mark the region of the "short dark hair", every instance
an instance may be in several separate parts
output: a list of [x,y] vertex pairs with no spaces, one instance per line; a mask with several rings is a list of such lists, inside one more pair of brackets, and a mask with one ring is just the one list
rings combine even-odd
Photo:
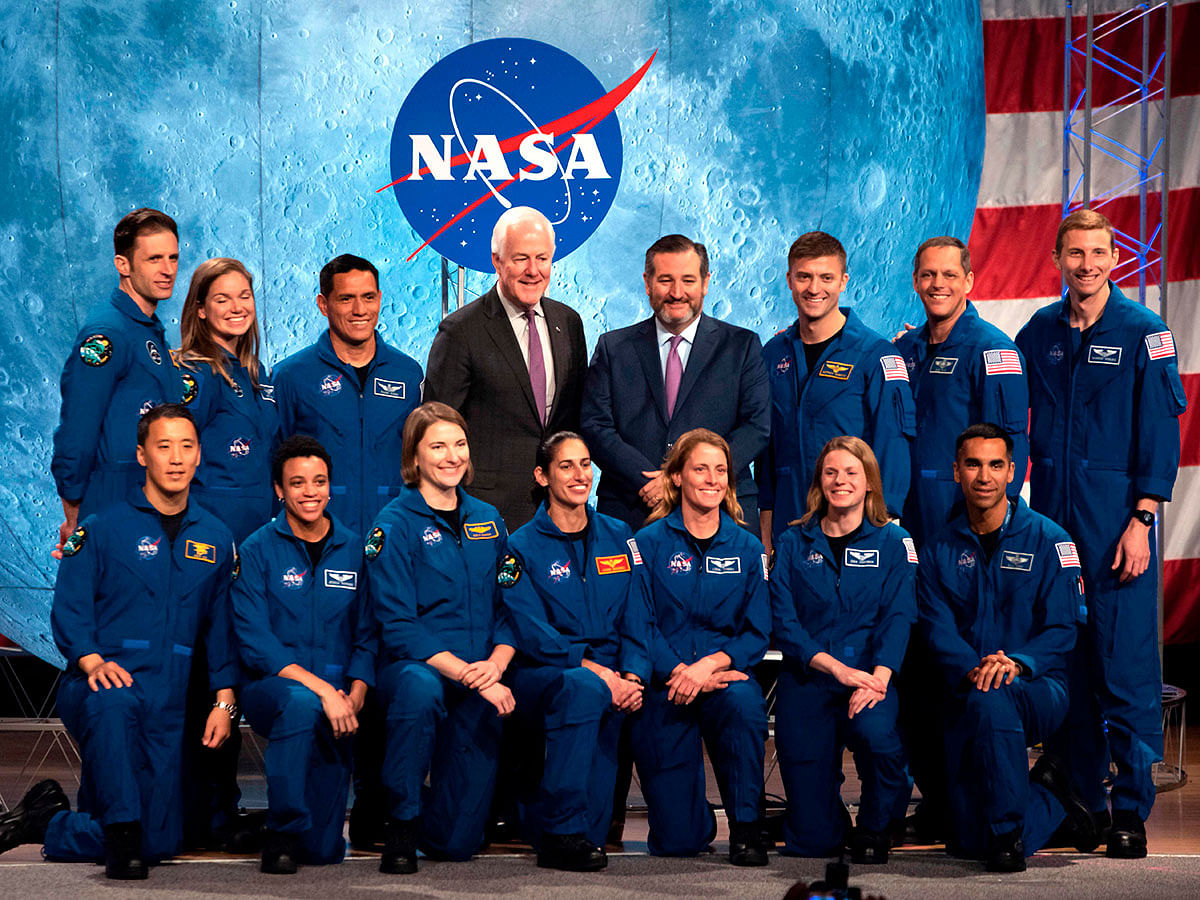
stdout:
[[918,247],[913,259],[913,272],[915,276],[920,267],[920,259],[923,252],[928,249],[949,247],[959,249],[960,261],[964,273],[972,272],[970,252],[966,244],[956,237],[950,236],[938,236],[927,239]]
[[1012,436],[1005,430],[998,425],[989,422],[972,424],[957,437],[955,448],[957,457],[966,441],[973,439],[1002,440],[1004,441],[1008,458],[1012,458],[1014,445]]
[[838,239],[822,231],[812,231],[802,235],[794,241],[789,249],[787,261],[789,269],[796,260],[830,256],[837,257],[840,261],[844,273],[846,269],[847,255],[844,247]]
[[176,403],[167,403],[153,407],[140,417],[137,427],[137,444],[144,447],[148,438],[150,426],[155,422],[161,419],[184,419],[191,423],[198,436],[198,431],[193,414],[186,406]]
[[140,235],[166,231],[172,233],[178,241],[178,229],[174,219],[161,211],[150,208],[138,208],[125,215],[114,228],[113,236],[114,254],[130,258],[136,240]]
[[709,262],[707,250],[704,244],[696,242],[681,234],[671,234],[658,238],[647,250],[645,255],[644,274],[651,275],[655,272],[654,259],[658,254],[695,252],[698,256],[700,261],[700,274],[701,278],[707,277],[709,272]]
[[282,487],[284,466],[287,461],[296,458],[317,457],[325,463],[328,477],[332,480],[332,464],[330,455],[320,442],[311,436],[300,434],[295,434],[283,440],[273,454],[271,464],[272,484]]
[[333,280],[335,275],[355,271],[366,271],[372,273],[378,289],[379,283],[379,276],[378,271],[372,263],[361,257],[351,254],[342,254],[327,262],[320,272],[319,279],[320,293],[327,298],[333,289]]

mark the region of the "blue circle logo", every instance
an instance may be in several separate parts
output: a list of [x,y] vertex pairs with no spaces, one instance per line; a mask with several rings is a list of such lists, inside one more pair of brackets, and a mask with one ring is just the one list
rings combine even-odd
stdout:
[[606,92],[597,78],[576,58],[548,44],[530,39],[506,38],[479,42],[455,51],[430,68],[409,92],[396,118],[391,145],[392,183],[379,190],[393,189],[403,214],[425,243],[412,249],[409,260],[428,247],[457,264],[480,271],[491,271],[490,237],[497,218],[511,206],[530,206],[544,213],[556,228],[556,260],[574,251],[594,233],[615,199],[622,168],[622,138],[615,110],[645,74],[654,57],[614,90]]

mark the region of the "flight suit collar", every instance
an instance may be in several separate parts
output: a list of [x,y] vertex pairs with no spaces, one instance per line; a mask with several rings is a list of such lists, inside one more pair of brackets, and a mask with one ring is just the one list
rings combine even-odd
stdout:
[[[130,490],[127,498],[129,503],[136,509],[159,519],[163,514],[155,508],[145,495],[142,485],[138,485]],[[186,528],[194,524],[199,520],[201,513],[199,506],[193,502],[189,496],[189,501],[184,510],[184,514],[180,527],[180,534]]]
[[[1001,533],[998,545],[1026,531],[1033,523],[1033,514],[1023,499],[1019,496],[1015,498],[1009,498],[1009,510],[1005,520],[1001,527]],[[965,511],[952,522],[953,530],[966,540],[973,543],[978,544],[978,537],[971,528]]]
[[[1110,293],[1100,317],[1093,325],[1092,335],[1102,334],[1121,327],[1119,310],[1114,316],[1109,313],[1115,311],[1114,307],[1131,302],[1116,284],[1110,279],[1108,283]],[[1068,293],[1064,293],[1056,319],[1066,328],[1070,329],[1070,301]]]
[[[711,547],[725,542],[733,529],[737,529],[741,527],[722,509],[720,517],[720,523],[717,531],[714,535]],[[692,540],[691,535],[684,524],[682,514],[682,507],[678,506],[666,518],[667,526],[677,532],[686,540]]]
[[[539,507],[531,521],[535,530],[546,536],[557,539],[563,539],[565,535],[549,515],[548,503],[542,503]],[[589,533],[594,519],[594,512],[590,506],[585,506]]]
[[157,314],[148,317],[143,312],[126,292],[116,287],[110,299],[111,304],[124,316],[144,326],[152,327],[160,336],[165,333],[163,325]]
[[[349,531],[327,510],[325,514],[330,522],[330,529],[325,546],[327,552],[342,546],[349,541]],[[296,536],[289,523],[285,511],[281,511],[272,521],[272,527],[276,533],[288,540],[301,543],[307,543]]]
[[[826,558],[832,560],[832,550],[827,536],[820,527],[820,516],[815,515],[799,526],[809,543],[814,545]],[[872,523],[866,515],[864,509],[864,515],[858,532],[850,543],[854,544],[869,540],[873,541],[876,534],[882,529]]]
[[[318,358],[330,366],[349,375],[357,375],[355,368],[351,364],[344,362],[337,356],[327,329],[318,339],[316,345]],[[375,353],[367,367],[369,373],[380,363],[386,352],[387,346],[377,329],[375,335]]]

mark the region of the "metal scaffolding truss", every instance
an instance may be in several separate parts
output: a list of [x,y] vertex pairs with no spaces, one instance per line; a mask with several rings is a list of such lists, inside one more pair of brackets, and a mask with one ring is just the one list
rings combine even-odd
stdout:
[[[1062,204],[1064,215],[1083,206],[1101,210],[1136,193],[1138,214],[1137,233],[1130,232],[1129,216],[1113,217],[1122,258],[1112,278],[1124,281],[1137,274],[1139,301],[1147,303],[1147,286],[1158,287],[1161,314],[1165,317],[1167,298],[1166,260],[1168,208],[1172,2],[1143,2],[1121,11],[1096,13],[1096,0],[1066,0],[1063,101]],[[1074,17],[1084,18],[1086,26],[1076,35]]]

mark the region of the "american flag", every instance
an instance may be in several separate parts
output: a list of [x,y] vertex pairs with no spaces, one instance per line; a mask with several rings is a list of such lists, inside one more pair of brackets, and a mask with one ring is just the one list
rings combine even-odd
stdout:
[[986,376],[1008,374],[1023,374],[1020,356],[1016,350],[1008,349],[992,349],[984,352],[985,372]]
[[1081,567],[1075,543],[1067,541],[1068,542],[1060,542],[1055,545],[1060,562],[1061,568],[1074,567]]
[[909,377],[906,364],[903,358],[897,355],[882,356],[880,360],[883,369],[885,380],[900,380],[909,381]]
[[1160,359],[1174,357],[1176,353],[1173,338],[1170,331],[1163,331],[1147,335],[1145,339],[1150,359]]
[[902,540],[906,549],[907,559],[908,563],[919,564],[919,558],[916,550],[914,540],[910,537],[905,537]]
[[642,565],[643,563],[642,556],[634,538],[627,539],[627,545],[630,549],[632,560],[635,565]]

